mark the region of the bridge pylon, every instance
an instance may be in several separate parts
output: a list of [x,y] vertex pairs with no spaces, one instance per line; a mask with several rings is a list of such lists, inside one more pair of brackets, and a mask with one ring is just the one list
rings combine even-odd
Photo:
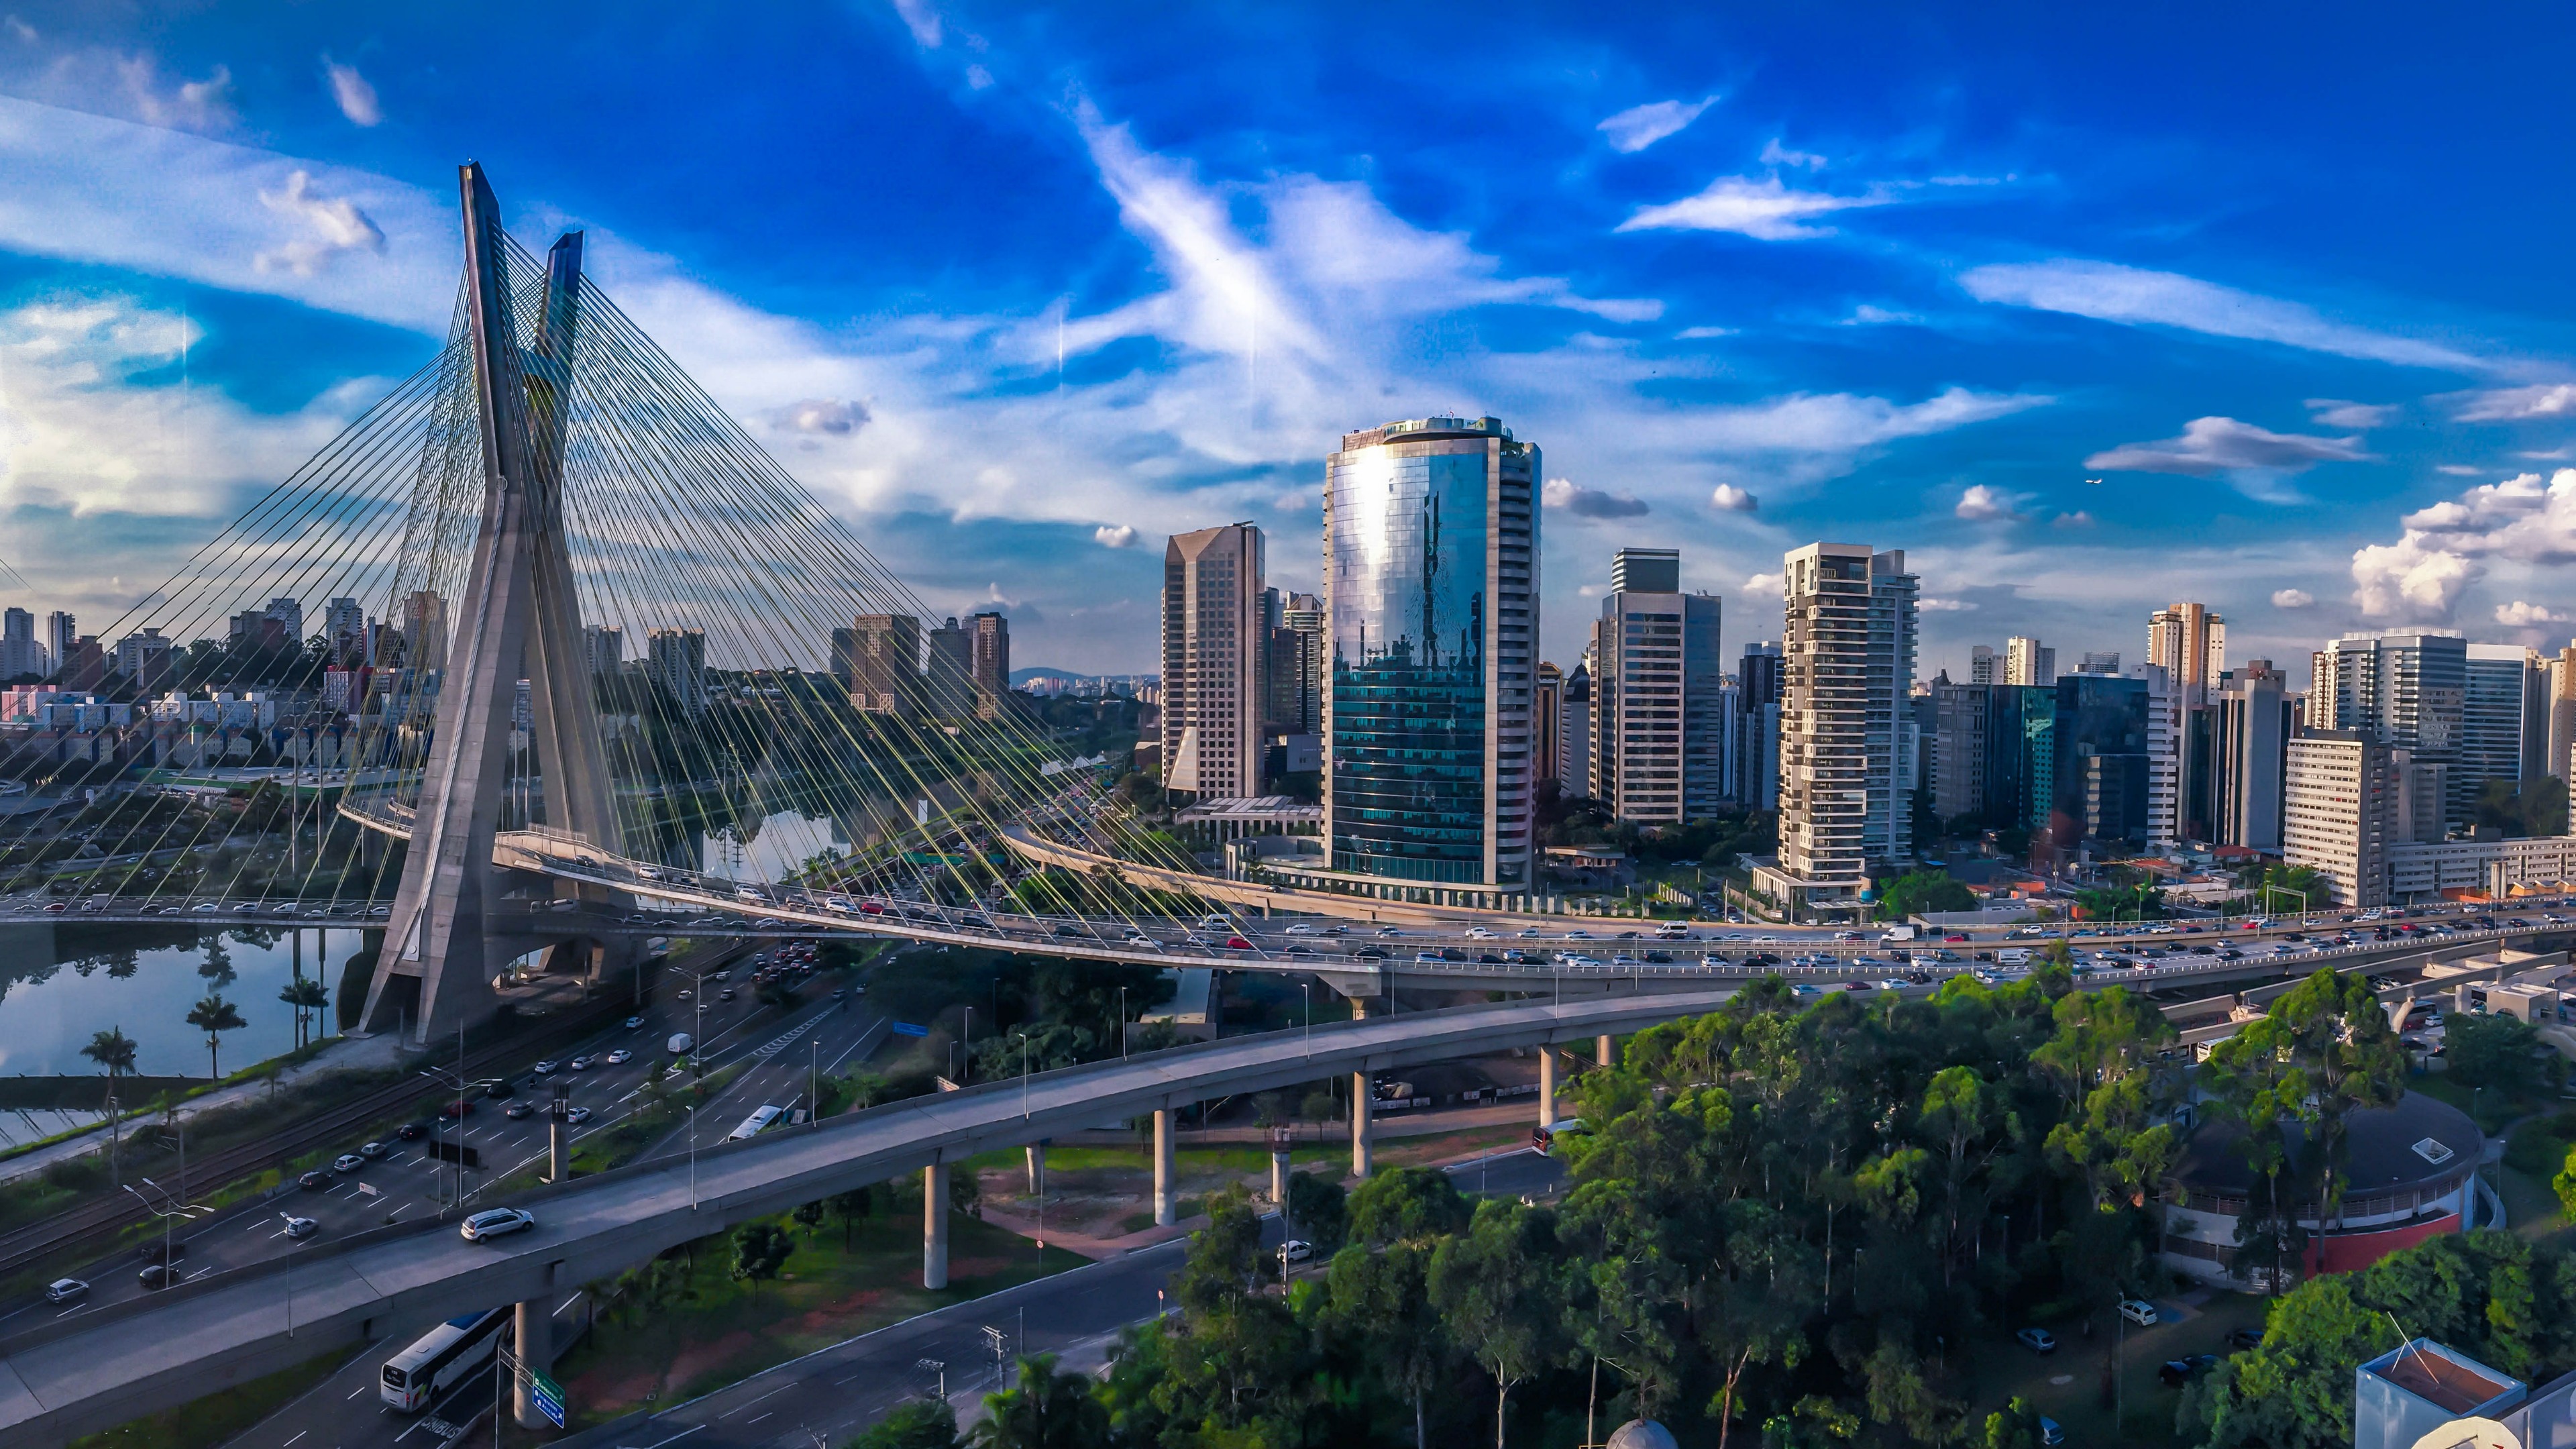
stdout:
[[[526,344],[514,308],[499,206],[479,164],[459,170],[465,244],[464,302],[481,442],[482,506],[466,588],[446,651],[410,843],[360,1027],[383,1031],[406,1019],[418,1044],[489,1016],[498,1008],[490,981],[511,956],[529,949],[524,934],[496,934],[493,908],[510,883],[492,864],[507,782],[517,684],[529,682],[533,761],[541,773],[548,828],[614,852],[623,848],[582,639],[563,499],[564,462],[582,285],[582,234],[566,233],[549,253],[542,308]],[[594,943],[573,952],[597,971],[617,945]],[[584,890],[565,883],[536,889],[572,895]]]

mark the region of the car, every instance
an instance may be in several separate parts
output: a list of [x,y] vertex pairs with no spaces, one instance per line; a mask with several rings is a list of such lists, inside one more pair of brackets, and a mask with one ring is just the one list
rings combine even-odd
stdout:
[[299,1240],[313,1236],[319,1230],[319,1223],[312,1218],[294,1215],[284,1215],[283,1233],[291,1239]]
[[363,1144],[358,1150],[360,1156],[371,1160],[384,1158],[393,1150],[390,1144],[382,1141],[370,1141]]
[[1079,928],[1069,924],[1061,924],[1054,927],[1050,933],[1052,937],[1061,938],[1079,938],[1084,934]]
[[2126,1298],[2119,1303],[2119,1313],[2130,1322],[2143,1326],[2154,1326],[2158,1321],[2158,1311],[2152,1303],[2142,1299]]
[[143,1265],[137,1272],[138,1283],[147,1291],[159,1290],[182,1281],[182,1276],[178,1269],[155,1262]]
[[587,1055],[573,1057],[567,1064],[568,1069],[573,1072],[585,1072],[589,1070],[593,1062],[593,1058]]
[[437,1114],[440,1119],[459,1119],[472,1115],[476,1109],[471,1100],[452,1099],[442,1102]]
[[720,990],[720,999],[724,1001],[731,1001],[737,998],[737,989],[729,985]]
[[1132,948],[1157,950],[1161,949],[1161,943],[1156,939],[1141,933],[1133,933],[1124,938],[1123,944]]
[[2038,1354],[2054,1353],[2058,1342],[2049,1330],[2033,1326],[2016,1330],[2014,1338],[2025,1347]]
[[308,1191],[317,1191],[326,1189],[330,1184],[330,1178],[328,1174],[319,1170],[312,1170],[300,1174],[297,1180],[299,1188]]
[[354,1153],[345,1153],[336,1158],[332,1164],[332,1170],[336,1173],[344,1175],[354,1174],[366,1167],[367,1159]]
[[534,1115],[536,1108],[534,1104],[529,1102],[515,1102],[504,1109],[504,1116],[511,1120],[522,1120]]
[[2227,1347],[2232,1351],[2241,1351],[2260,1347],[2264,1340],[2265,1330],[2259,1326],[2241,1326],[2230,1331],[2226,1340]]
[[[606,1064],[612,1066],[623,1065],[632,1060],[632,1053],[625,1049],[621,1048],[610,1051],[601,1060]],[[836,999],[840,994],[835,992]]]
[[2168,1387],[2178,1387],[2195,1377],[2215,1367],[2220,1360],[2218,1355],[2202,1353],[2164,1361],[2159,1369],[2159,1379]]
[[471,1084],[480,1089],[486,1097],[498,1100],[514,1097],[516,1089],[506,1078],[490,1078]]
[[550,1059],[546,1059],[535,1062],[531,1069],[533,1075],[540,1077],[549,1076],[560,1070],[560,1063]]
[[624,1019],[623,1028],[630,1031],[642,1028],[645,1024],[645,1018],[641,1015],[632,1015]]
[[2063,1426],[2051,1418],[2042,1415],[2039,1421],[2040,1441],[2044,1449],[2060,1449],[2067,1444],[2067,1437]]
[[396,1139],[403,1141],[415,1141],[426,1135],[429,1129],[425,1123],[415,1121],[402,1124],[395,1131]]
[[1380,938],[1394,938],[1403,936],[1405,932],[1393,926],[1381,926],[1374,934]]
[[1483,927],[1470,927],[1464,933],[1465,937],[1471,939],[1493,939],[1495,933]]
[[1313,935],[1318,934],[1317,928],[1313,926],[1304,924],[1294,924],[1285,928],[1285,934],[1294,935]]
[[54,1281],[45,1288],[45,1298],[50,1303],[63,1303],[75,1300],[88,1293],[90,1285],[82,1280],[66,1277]]
[[575,1105],[568,1108],[566,1114],[566,1121],[576,1124],[587,1121],[593,1115],[592,1109],[586,1106]]
[[536,1227],[536,1218],[526,1210],[515,1208],[498,1208],[475,1213],[460,1225],[460,1236],[467,1242],[480,1242]]
[[1283,1244],[1283,1258],[1290,1263],[1306,1262],[1313,1257],[1313,1245],[1306,1240],[1290,1239]]

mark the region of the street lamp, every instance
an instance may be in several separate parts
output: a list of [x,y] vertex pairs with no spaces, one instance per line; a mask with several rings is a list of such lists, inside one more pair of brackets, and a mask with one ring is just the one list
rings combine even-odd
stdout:
[[696,1162],[697,1137],[695,1123],[696,1104],[684,1104],[689,1133],[690,1157],[690,1191],[692,1212],[698,1209]]
[[1312,1009],[1311,1000],[1311,983],[1301,982],[1301,990],[1304,1000],[1304,1054],[1311,1058]]

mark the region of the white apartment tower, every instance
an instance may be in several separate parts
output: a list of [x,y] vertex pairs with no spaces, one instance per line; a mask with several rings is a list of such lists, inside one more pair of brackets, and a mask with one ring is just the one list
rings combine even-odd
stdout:
[[1264,595],[1264,539],[1257,526],[1239,523],[1172,536],[1167,543],[1162,604],[1162,740],[1165,788],[1193,792],[1204,798],[1248,798],[1261,794],[1266,682],[1262,666],[1268,631]]
[[2015,636],[2008,638],[2004,661],[2004,684],[2024,686],[2045,686],[2055,684],[2057,676],[2055,649],[2043,646],[2037,638]]
[[1915,735],[1910,701],[1917,637],[1917,583],[1899,551],[1874,552],[1867,545],[1816,543],[1789,553],[1784,560],[1785,621],[1780,729],[1778,866],[1756,874],[1756,888],[1800,903],[1837,908],[1858,908],[1874,868],[1911,856],[1910,815]]
[[2288,741],[2284,793],[2283,848],[2287,865],[2312,867],[2328,881],[2333,900],[2306,903],[2313,906],[2369,907],[2386,904],[2390,831],[2401,807],[2399,770],[2390,748],[2364,731],[2311,731]]
[[2209,691],[2225,671],[2225,626],[2223,618],[2197,602],[2179,602],[2151,613],[2148,630],[2147,663],[2163,668],[2182,697],[2183,708],[2196,708],[2203,704]]
[[1725,692],[1719,644],[1721,606],[1718,597],[1680,592],[1678,549],[1621,549],[1613,558],[1612,585],[1595,628],[1591,688],[1593,742],[1589,791],[1621,819],[1643,824],[1676,824],[1713,813],[1724,790]]

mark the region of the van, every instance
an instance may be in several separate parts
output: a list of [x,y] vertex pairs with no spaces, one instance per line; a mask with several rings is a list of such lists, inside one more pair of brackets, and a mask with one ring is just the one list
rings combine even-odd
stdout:
[[689,1052],[695,1043],[692,1037],[687,1031],[672,1034],[666,1043],[666,1050],[674,1056],[682,1056]]
[[2027,948],[2011,947],[1998,950],[1995,954],[1996,964],[2004,966],[2023,966],[2028,964],[2031,958],[2031,953]]

